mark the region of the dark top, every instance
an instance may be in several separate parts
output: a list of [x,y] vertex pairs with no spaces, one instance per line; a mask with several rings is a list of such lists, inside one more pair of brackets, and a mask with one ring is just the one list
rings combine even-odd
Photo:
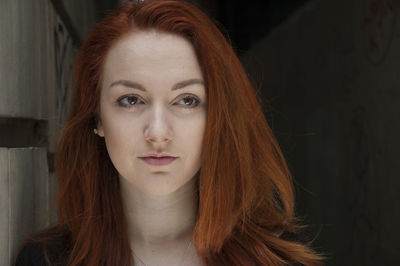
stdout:
[[[67,248],[61,248],[61,246],[57,244],[46,245],[46,249],[44,247],[42,243],[34,242],[29,242],[24,245],[17,255],[15,262],[15,266],[43,266],[48,265],[46,258],[47,254],[48,261],[50,262],[50,265],[59,266],[67,264],[68,252]],[[46,254],[45,256],[44,250],[46,250]]]
[[[26,243],[18,253],[15,262],[15,266],[44,266],[48,265],[46,258],[47,255],[50,265],[55,266],[63,266],[67,264],[67,261],[70,250],[70,246],[65,240],[61,242],[54,242],[47,244],[45,249],[43,244],[38,242],[33,242],[33,241]],[[297,234],[289,233],[285,233],[280,236],[280,238],[291,241],[301,242]],[[288,263],[291,265],[299,265],[301,264],[295,263]],[[45,256],[44,250],[47,252]]]

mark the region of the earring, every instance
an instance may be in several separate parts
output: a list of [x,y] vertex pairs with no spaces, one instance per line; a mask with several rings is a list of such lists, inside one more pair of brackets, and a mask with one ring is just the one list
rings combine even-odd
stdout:
[[98,131],[95,127],[93,130],[94,134],[98,134]]

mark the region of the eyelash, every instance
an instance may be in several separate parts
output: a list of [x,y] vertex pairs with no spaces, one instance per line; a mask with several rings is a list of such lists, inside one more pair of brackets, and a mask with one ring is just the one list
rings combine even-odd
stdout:
[[[126,95],[117,99],[117,101],[116,101],[119,106],[126,108],[132,108],[138,105],[138,100],[143,103],[143,102],[140,98],[135,95]],[[184,107],[182,108],[188,109],[192,109],[196,107],[200,104],[200,100],[196,97],[189,95],[184,96],[186,97],[181,98],[178,102],[185,99],[194,99],[192,100],[196,103],[193,105],[190,106],[192,107]],[[128,104],[121,102],[125,99],[129,99],[127,98],[134,98],[136,99],[136,103],[134,105]]]

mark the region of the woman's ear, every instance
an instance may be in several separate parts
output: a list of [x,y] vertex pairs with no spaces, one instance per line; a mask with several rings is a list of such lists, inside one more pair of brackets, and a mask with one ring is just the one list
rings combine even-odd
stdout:
[[104,137],[104,132],[102,124],[100,120],[99,120],[97,124],[97,126],[98,136],[103,137]]
[[97,133],[96,134],[101,137],[104,137],[104,131],[103,126],[101,120],[97,114],[95,117],[95,121]]

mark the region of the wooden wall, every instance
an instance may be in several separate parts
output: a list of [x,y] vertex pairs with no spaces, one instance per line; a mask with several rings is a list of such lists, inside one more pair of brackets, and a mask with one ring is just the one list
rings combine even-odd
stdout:
[[96,21],[95,1],[63,0],[37,0],[33,1],[19,0],[5,0],[0,2],[0,148],[0,265],[11,265],[18,247],[27,236],[53,223],[55,219],[54,212],[49,213],[49,206],[53,202],[56,192],[56,183],[53,166],[53,157],[58,135],[65,121],[71,96],[72,82],[72,63],[77,50],[90,29]]

